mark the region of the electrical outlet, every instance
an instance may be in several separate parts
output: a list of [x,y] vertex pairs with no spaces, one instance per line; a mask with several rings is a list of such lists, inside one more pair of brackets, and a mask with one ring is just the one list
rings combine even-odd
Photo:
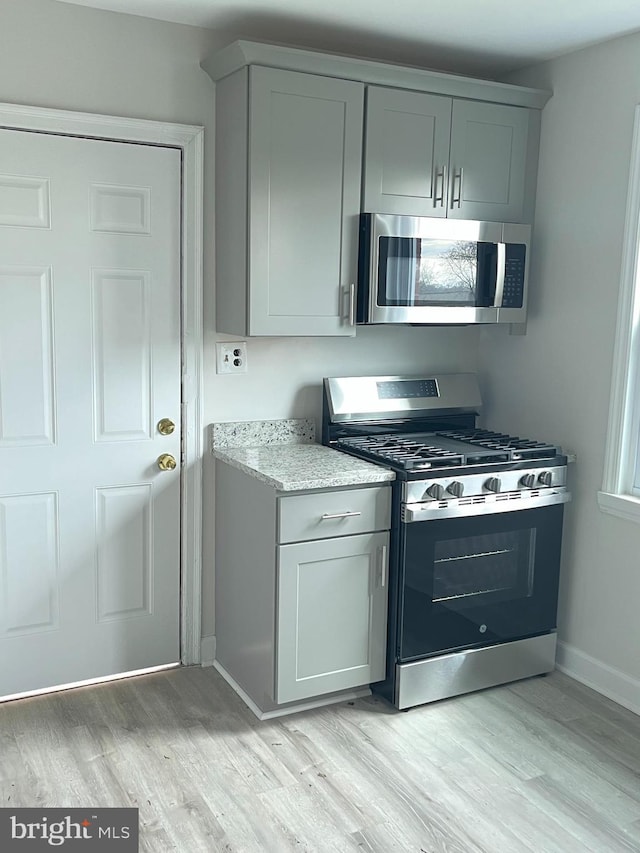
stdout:
[[247,346],[245,341],[240,342],[220,342],[216,343],[216,355],[217,373],[222,374],[237,373],[247,373]]

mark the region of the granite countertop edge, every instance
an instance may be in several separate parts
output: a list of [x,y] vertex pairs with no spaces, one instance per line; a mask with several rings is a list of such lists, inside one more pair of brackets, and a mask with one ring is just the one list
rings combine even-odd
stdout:
[[230,465],[283,492],[363,485],[385,484],[395,479],[395,473],[382,467],[319,444],[307,444],[297,445],[284,444],[257,447],[225,448],[214,449],[215,458]]

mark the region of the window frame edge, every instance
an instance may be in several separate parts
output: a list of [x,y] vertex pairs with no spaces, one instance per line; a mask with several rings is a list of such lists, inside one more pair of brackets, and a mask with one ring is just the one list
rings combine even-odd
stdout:
[[598,492],[598,505],[602,511],[628,519],[640,521],[640,500],[631,494],[631,483],[625,482],[625,470],[630,463],[630,446],[633,439],[629,436],[632,417],[639,401],[634,401],[634,392],[637,387],[637,369],[634,365],[634,356],[640,346],[640,333],[634,341],[634,315],[637,311],[640,300],[640,276],[638,267],[640,251],[640,104],[635,109],[623,245],[615,340],[611,380],[611,388],[602,490]]

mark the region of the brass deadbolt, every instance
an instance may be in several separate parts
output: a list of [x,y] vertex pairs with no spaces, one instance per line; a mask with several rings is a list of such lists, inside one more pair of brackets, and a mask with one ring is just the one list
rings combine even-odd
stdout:
[[157,427],[159,433],[163,435],[169,435],[173,433],[175,429],[175,425],[173,421],[168,418],[163,418],[158,422]]

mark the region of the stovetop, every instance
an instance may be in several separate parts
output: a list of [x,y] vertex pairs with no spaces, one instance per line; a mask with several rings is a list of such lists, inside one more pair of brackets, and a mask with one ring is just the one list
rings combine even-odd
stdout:
[[333,378],[324,380],[323,419],[323,442],[364,459],[389,467],[396,472],[397,479],[414,480],[502,471],[545,468],[566,465],[566,457],[557,445],[478,428],[475,421],[481,404],[476,375],[454,374],[428,377],[403,377],[389,376]]
[[388,466],[407,477],[420,476],[421,472],[432,472],[435,477],[438,470],[454,469],[458,474],[474,471],[479,466],[488,471],[493,465],[498,469],[505,467],[520,467],[509,463],[526,463],[527,467],[536,467],[536,463],[547,466],[553,459],[557,465],[562,451],[554,445],[483,429],[459,429],[421,433],[363,435],[342,438],[336,442],[336,447],[371,461]]

